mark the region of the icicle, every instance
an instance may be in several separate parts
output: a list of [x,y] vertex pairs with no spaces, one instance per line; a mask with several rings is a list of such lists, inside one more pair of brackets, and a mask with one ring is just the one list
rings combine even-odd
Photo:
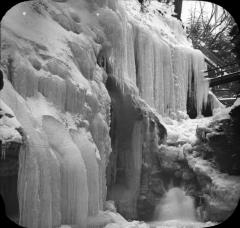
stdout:
[[205,66],[203,55],[200,51],[196,50],[195,50],[193,54],[193,61],[192,65],[193,69],[194,85],[194,93],[195,91],[194,97],[196,106],[197,114],[200,115],[202,110],[202,108],[207,102],[208,93],[209,89],[209,85],[207,80],[204,80],[204,73],[203,73],[206,69],[206,64]]

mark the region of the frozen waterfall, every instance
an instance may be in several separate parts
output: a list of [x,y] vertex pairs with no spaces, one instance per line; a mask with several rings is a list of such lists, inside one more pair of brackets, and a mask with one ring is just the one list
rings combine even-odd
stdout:
[[[203,105],[207,102],[208,88],[208,84],[203,75],[206,68],[203,56],[201,52],[192,48],[184,39],[172,41],[170,32],[168,33],[169,28],[175,32],[181,34],[180,23],[176,20],[166,20],[164,25],[160,26],[163,22],[156,21],[157,15],[150,11],[150,16],[145,18],[146,21],[142,22],[144,16],[139,14],[131,1],[120,1],[121,8],[119,8],[120,14],[115,14],[110,10],[100,10],[98,16],[101,24],[112,45],[111,50],[105,57],[109,59],[108,61],[112,68],[111,74],[120,84],[125,81],[137,87],[140,95],[150,106],[155,108],[161,114],[169,116],[179,110],[187,112],[187,100],[191,97],[198,115],[200,115]],[[168,28],[163,32],[164,26]]]
[[[126,171],[128,177],[121,186],[125,190],[117,189],[122,196],[127,195],[130,205],[127,209],[134,215],[138,214],[136,209],[141,179],[141,170],[144,162],[142,152],[147,146],[142,141],[147,139],[150,146],[152,137],[155,133],[154,149],[165,140],[166,130],[161,124],[157,114],[174,117],[178,111],[187,112],[188,99],[193,99],[198,116],[207,97],[208,87],[202,74],[206,67],[201,52],[192,48],[186,37],[179,21],[175,18],[162,16],[150,7],[148,14],[142,15],[137,0],[90,1],[86,0],[44,1],[29,1],[18,4],[7,12],[1,23],[2,49],[2,63],[4,67],[4,87],[0,94],[1,100],[10,107],[21,127],[24,140],[19,151],[19,165],[17,189],[19,200],[19,223],[30,228],[53,228],[66,224],[83,228],[90,227],[90,220],[102,215],[108,191],[106,170],[113,150],[109,133],[111,121],[110,105],[116,107],[117,128],[121,129],[116,134],[116,147],[121,148],[118,152],[118,174]],[[114,81],[119,91],[111,94],[106,85],[110,81]],[[118,216],[108,214],[106,221],[111,221]],[[17,131],[11,126],[6,126],[11,130]]]

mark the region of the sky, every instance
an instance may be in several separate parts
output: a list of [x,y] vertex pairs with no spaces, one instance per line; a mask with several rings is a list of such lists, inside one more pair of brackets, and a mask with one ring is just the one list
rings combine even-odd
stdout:
[[[183,1],[182,9],[182,13],[181,18],[184,24],[185,22],[186,24],[188,17],[189,19],[190,15],[191,8],[194,9],[195,3],[197,7],[199,5],[199,1]],[[204,1],[204,7],[205,11],[210,13],[211,11],[211,7],[212,3]],[[219,9],[221,9],[223,8],[219,6]],[[201,2],[203,2],[202,0]]]

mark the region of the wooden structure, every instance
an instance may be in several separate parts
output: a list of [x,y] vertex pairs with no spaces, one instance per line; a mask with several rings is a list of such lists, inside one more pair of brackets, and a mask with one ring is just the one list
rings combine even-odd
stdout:
[[223,84],[236,81],[240,81],[240,71],[236,71],[238,72],[231,73],[216,77],[212,78],[208,78],[209,82],[209,86],[212,87]]

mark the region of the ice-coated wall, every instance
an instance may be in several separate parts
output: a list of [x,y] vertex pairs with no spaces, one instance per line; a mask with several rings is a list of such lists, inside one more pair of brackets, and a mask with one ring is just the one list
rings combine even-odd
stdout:
[[[81,27],[70,18],[77,20],[75,15],[66,17],[60,6],[50,1],[35,1],[22,3],[12,8],[2,20],[2,62],[4,66],[4,87],[1,93],[1,98],[12,110],[23,129],[24,135],[24,142],[19,152],[19,163],[18,186],[19,206],[19,223],[27,227],[58,227],[62,224],[68,224],[77,225],[84,228],[88,223],[88,217],[95,216],[103,209],[106,193],[105,171],[108,155],[111,151],[109,133],[109,111],[110,99],[104,84],[107,75],[96,63],[97,55],[99,51],[100,45],[93,41],[92,37],[85,33],[77,34],[65,29],[71,23],[77,28]],[[87,13],[86,3],[82,2]]]
[[201,114],[202,106],[207,102],[208,84],[203,75],[206,67],[202,53],[198,50],[194,50],[188,41],[179,21],[173,18],[161,16],[157,11],[157,7],[153,9],[150,7],[147,13],[139,13],[140,7],[136,1],[123,0],[119,2],[121,7],[115,13],[111,10],[98,10],[97,15],[99,20],[104,29],[107,39],[112,43],[110,50],[106,55],[112,68],[112,74],[119,82],[126,81],[131,85],[137,86],[140,96],[151,106],[155,108],[161,114],[166,115],[170,115],[178,110],[187,112],[187,100],[190,95],[194,100],[194,105],[198,115]]
[[[19,202],[19,222],[24,226],[34,228],[46,228],[57,227],[63,224],[78,225],[82,228],[90,225],[92,219],[103,209],[107,195],[106,169],[112,149],[120,155],[121,163],[129,176],[125,181],[129,188],[125,191],[129,198],[136,197],[130,203],[129,211],[135,215],[142,160],[141,149],[142,137],[148,138],[139,118],[138,107],[143,102],[147,111],[151,114],[150,107],[155,108],[160,114],[173,116],[177,110],[186,111],[189,93],[195,101],[197,112],[201,113],[202,103],[206,96],[207,86],[203,81],[202,73],[205,68],[203,58],[200,52],[193,49],[187,40],[180,23],[174,18],[157,14],[157,8],[149,8],[148,13],[141,13],[139,3],[135,0],[103,0],[67,0],[63,1],[35,0],[16,5],[8,11],[2,21],[1,32],[2,64],[4,68],[4,87],[0,94],[1,99],[12,109],[23,130],[24,140],[19,156],[18,192]],[[124,100],[117,100],[122,103],[114,107],[119,107],[118,120],[129,119],[124,124],[118,122],[119,132],[115,150],[112,146],[109,133],[111,121],[110,110],[110,103],[115,101],[106,87],[108,78],[114,78],[114,82]],[[122,145],[121,140],[127,140]],[[130,123],[131,117],[134,121]],[[130,117],[124,114],[129,113]]]

